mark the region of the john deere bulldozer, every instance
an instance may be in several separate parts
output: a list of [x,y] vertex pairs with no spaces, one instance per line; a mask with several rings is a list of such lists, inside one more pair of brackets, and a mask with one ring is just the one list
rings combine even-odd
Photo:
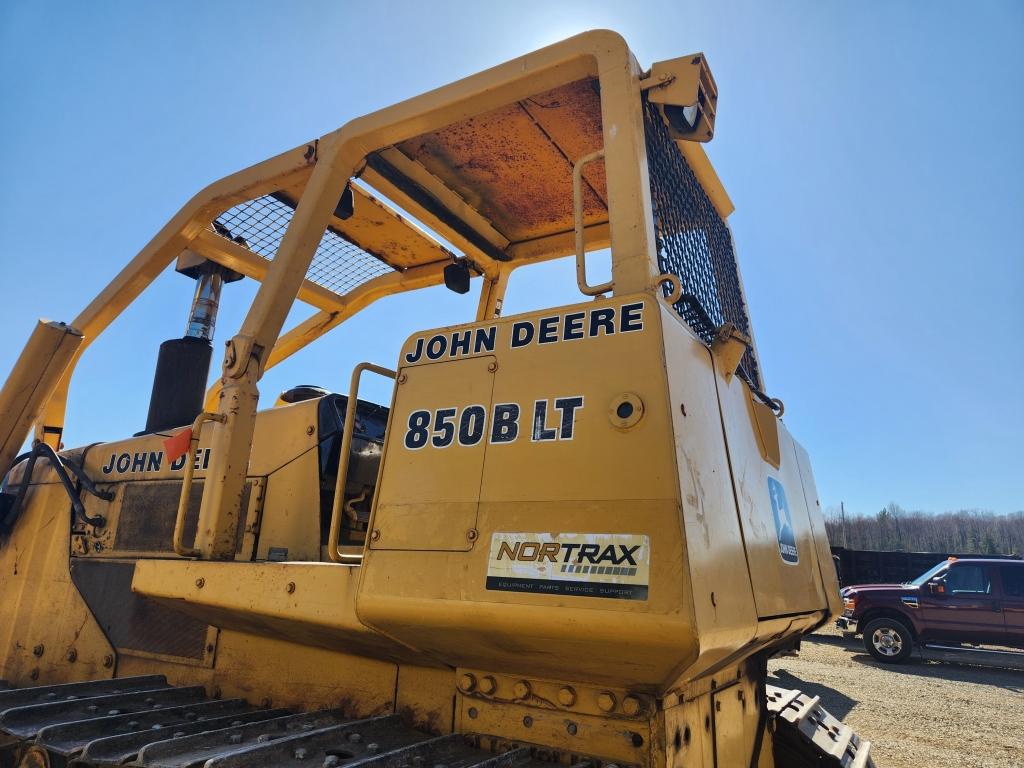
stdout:
[[[868,745],[823,709],[818,698],[767,684],[766,660],[829,620],[839,607],[838,588],[807,453],[789,435],[761,370],[729,225],[732,204],[701,146],[712,138],[719,92],[702,53],[642,67],[617,34],[594,30],[372,114],[209,185],[188,203],[71,323],[38,322],[0,395],[0,764],[15,766],[363,766],[375,768],[628,768],[872,766]],[[63,445],[68,388],[79,356],[166,268],[196,281],[185,335],[160,345],[148,415],[133,436],[74,448]],[[261,376],[382,297],[437,285],[480,295],[475,315],[452,327],[419,330],[397,351],[366,340],[366,362],[321,387],[297,386],[258,410]],[[512,271],[555,258],[574,258],[579,302],[506,318],[500,310]],[[224,344],[219,379],[207,392],[218,302],[239,278],[260,283],[243,323]],[[385,377],[392,393],[386,404],[359,399],[360,384],[368,376]],[[283,329],[296,299],[316,309],[308,320]],[[595,263],[596,251],[610,252],[610,280],[594,283]]]

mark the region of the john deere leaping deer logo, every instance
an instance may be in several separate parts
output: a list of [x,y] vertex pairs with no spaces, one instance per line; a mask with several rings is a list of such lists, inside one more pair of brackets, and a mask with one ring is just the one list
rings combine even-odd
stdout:
[[799,559],[791,513],[786,496],[784,488],[781,483],[773,478],[768,477],[768,486],[777,536],[780,556],[787,564],[797,564]]

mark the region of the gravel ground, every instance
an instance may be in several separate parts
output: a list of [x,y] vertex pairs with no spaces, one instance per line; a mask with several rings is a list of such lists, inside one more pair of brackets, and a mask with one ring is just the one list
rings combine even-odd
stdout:
[[1024,671],[993,669],[913,659],[902,666],[877,663],[865,650],[860,639],[846,639],[832,627],[805,638],[798,657],[780,657],[769,662],[770,683],[820,696],[822,704],[831,714],[851,725],[859,736],[872,742],[871,754],[879,768],[1024,768]]

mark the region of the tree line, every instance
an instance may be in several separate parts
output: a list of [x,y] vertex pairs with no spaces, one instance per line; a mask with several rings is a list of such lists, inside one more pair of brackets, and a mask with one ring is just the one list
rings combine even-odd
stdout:
[[963,510],[934,514],[904,510],[893,502],[874,515],[842,515],[839,506],[826,509],[826,529],[832,546],[844,546],[851,549],[972,554],[1009,554],[1024,555],[1024,511],[1002,514],[979,510]]

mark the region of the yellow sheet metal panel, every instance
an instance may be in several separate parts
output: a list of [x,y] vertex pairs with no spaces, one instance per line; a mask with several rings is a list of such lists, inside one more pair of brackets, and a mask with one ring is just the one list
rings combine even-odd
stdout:
[[[310,400],[279,408],[261,411],[257,417],[249,472],[249,476],[264,476],[272,473],[317,446],[317,400]],[[99,482],[113,482],[133,480],[181,479],[185,458],[168,461],[165,452],[164,441],[178,433],[179,428],[168,431],[99,444],[91,447],[86,454],[84,468],[88,476]],[[194,456],[196,479],[203,478],[212,456],[209,433],[204,430]]]
[[[382,536],[373,548],[389,548],[382,510],[399,498],[490,502],[677,498],[677,492],[657,303],[644,295],[568,307],[485,323],[417,333],[405,343],[399,359],[401,367],[385,457],[376,522]],[[629,395],[639,397],[636,423],[622,429],[614,419],[614,412]],[[477,474],[478,461],[483,463],[479,491],[463,478],[453,492],[447,481]]]
[[292,708],[296,710],[340,709],[352,720],[393,714],[398,666],[392,663],[315,647],[303,646],[280,639],[231,630],[222,630],[219,636],[216,665],[212,670],[176,665],[145,658],[124,655],[117,658],[118,677],[148,674],[164,674],[173,685],[206,685],[208,693],[225,699],[242,698],[257,706]]
[[19,687],[107,678],[113,675],[113,650],[99,626],[81,599],[70,578],[68,545],[70,524],[67,495],[60,484],[35,485],[28,493],[16,528],[0,549],[0,677]]
[[[386,635],[412,646],[434,662],[500,669],[549,678],[559,677],[618,686],[631,685],[650,694],[663,688],[677,666],[687,666],[697,657],[698,645],[686,610],[671,613],[647,611],[643,605],[604,598],[557,599],[536,594],[532,598],[512,593],[485,602],[460,595],[460,577],[465,573],[485,584],[487,558],[471,554],[424,552],[373,551],[365,565],[356,607],[361,620]],[[661,595],[660,603],[680,603],[681,569],[677,562],[652,576],[651,590]],[[593,525],[607,525],[607,520],[598,518]],[[630,647],[630,654],[623,655],[622,648]],[[614,510],[621,517],[628,509]]]
[[[385,549],[440,550],[467,550],[474,546],[484,455],[488,445],[484,432],[491,407],[495,356],[485,355],[450,362],[400,367],[372,524],[371,547]],[[423,361],[443,344],[447,350],[450,337],[442,331],[423,343]]]
[[[711,697],[714,725],[715,756],[719,766],[749,766],[758,714],[757,709],[753,704],[757,699],[756,687],[748,681],[742,681],[736,684],[714,692]],[[748,695],[751,706],[747,705]]]
[[[648,296],[628,296],[510,318],[497,322],[498,363],[492,400],[517,407],[520,419],[518,438],[491,444],[480,496],[483,502],[648,499],[675,499],[678,493],[675,481],[657,305]],[[630,394],[639,398],[643,408],[635,407],[636,423],[622,429],[614,419],[614,412]]]
[[686,700],[672,706],[666,706],[664,717],[665,726],[664,733],[668,744],[667,751],[670,768],[711,767],[717,766],[714,759],[714,735],[711,729],[712,708],[709,694]]
[[804,447],[794,440],[792,444],[800,472],[806,503],[810,514],[811,524],[817,548],[817,555],[821,574],[821,578],[825,593],[828,598],[829,611],[833,616],[842,612],[842,604],[840,599],[838,578],[830,547],[824,519],[824,511],[821,505],[811,468],[810,459]]
[[355,615],[354,601],[358,571],[355,567],[325,563],[234,563],[162,560],[141,560],[137,563],[132,586],[134,591],[209,623],[234,630],[283,638],[302,645],[316,646],[388,660],[416,661],[417,657],[408,649],[381,637],[359,622]]
[[453,733],[455,704],[456,676],[455,670],[448,668],[432,668],[402,664],[398,670],[398,680],[395,705],[395,711],[416,728],[433,735]]
[[[101,483],[114,483],[137,480],[156,480],[181,479],[187,456],[183,456],[171,461],[167,458],[164,441],[180,430],[175,429],[162,433],[158,433],[98,444],[90,448],[85,454],[84,469],[88,476]],[[199,479],[204,477],[208,459],[209,444],[208,438],[204,433],[192,457],[194,464],[194,478]]]
[[500,701],[475,700],[459,696],[457,718],[458,730],[471,733],[498,734],[511,741],[537,743],[568,753],[599,755],[607,761],[646,766],[650,765],[652,729],[649,721],[611,721],[608,717],[574,713],[544,708],[527,708],[520,704]]
[[316,561],[320,556],[321,522],[319,457],[317,449],[310,449],[298,456],[295,460],[280,468],[268,477],[265,493],[264,511],[260,522],[257,560],[271,560]]
[[818,544],[814,536],[791,437],[783,424],[779,423],[779,436],[782,464],[777,470],[762,459],[756,426],[746,402],[751,396],[746,384],[734,376],[728,380],[718,374],[719,395],[750,576],[753,586],[758,616],[762,618],[822,610],[829,605],[821,581],[818,563]]
[[[548,676],[572,672],[577,678],[661,685],[696,658],[668,398],[658,304],[648,296],[632,296],[416,335],[404,347],[401,360],[407,380],[398,386],[372,529],[382,532],[365,557],[357,610],[363,621],[445,663],[473,666],[500,665]],[[480,496],[473,539],[467,538],[461,505],[445,512],[437,477],[459,477],[460,471]],[[394,498],[409,498],[407,551],[395,551],[389,543]],[[427,552],[444,535],[464,538],[466,553]],[[411,505],[424,493],[431,502],[430,515]],[[619,649],[626,643],[638,651],[623,659]],[[488,399],[476,396],[474,386],[488,392]],[[458,427],[454,435],[444,426],[450,421]]]
[[670,402],[670,415],[674,432],[675,452],[688,557],[688,577],[691,584],[694,616],[700,637],[701,657],[685,674],[692,677],[743,647],[754,636],[757,620],[750,577],[745,566],[743,536],[734,498],[727,451],[723,435],[712,357],[707,347],[694,337],[677,313],[663,305],[661,309]]

